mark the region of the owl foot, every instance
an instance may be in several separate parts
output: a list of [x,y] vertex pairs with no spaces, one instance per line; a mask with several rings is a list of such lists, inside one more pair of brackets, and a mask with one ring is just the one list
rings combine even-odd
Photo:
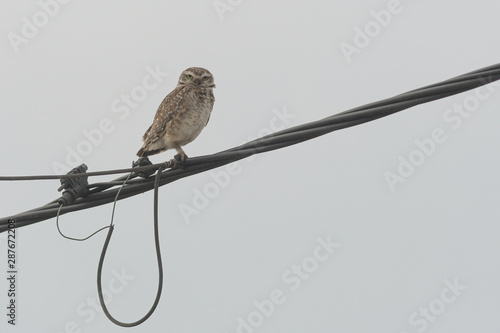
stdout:
[[183,152],[182,153],[176,154],[174,157],[174,159],[180,163],[181,165],[184,164],[185,160],[189,157]]

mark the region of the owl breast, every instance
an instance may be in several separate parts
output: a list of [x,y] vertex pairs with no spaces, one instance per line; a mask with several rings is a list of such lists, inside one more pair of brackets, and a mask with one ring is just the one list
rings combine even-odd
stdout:
[[201,132],[208,122],[214,103],[214,96],[212,90],[210,89],[197,88],[187,93],[182,104],[186,106],[180,110],[177,117],[167,125],[166,133],[163,139],[167,147],[171,147],[175,145],[183,146],[193,141]]

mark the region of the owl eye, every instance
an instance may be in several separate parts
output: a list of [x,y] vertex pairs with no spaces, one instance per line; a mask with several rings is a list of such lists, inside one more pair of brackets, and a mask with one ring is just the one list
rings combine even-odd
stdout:
[[206,81],[209,79],[209,76],[203,76],[203,80]]
[[186,74],[186,76],[184,76],[188,79],[191,79],[193,76],[190,74]]

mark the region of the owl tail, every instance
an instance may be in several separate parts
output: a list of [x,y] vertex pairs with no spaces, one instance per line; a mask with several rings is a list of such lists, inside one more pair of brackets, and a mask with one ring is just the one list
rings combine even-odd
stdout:
[[143,146],[137,153],[136,155],[139,157],[144,157],[148,156],[148,152]]
[[166,148],[154,149],[151,150],[146,147],[142,147],[137,153],[137,156],[140,157],[145,157],[163,152],[167,150]]

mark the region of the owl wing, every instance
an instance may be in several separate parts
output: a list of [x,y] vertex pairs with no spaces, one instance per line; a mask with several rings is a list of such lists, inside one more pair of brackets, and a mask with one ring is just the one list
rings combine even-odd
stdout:
[[177,114],[183,98],[183,94],[181,92],[183,87],[178,87],[166,96],[160,105],[155,115],[153,123],[148,129],[143,136],[144,146],[146,147],[160,139],[166,132],[166,128],[168,124]]
[[214,97],[213,91],[210,91],[209,98],[210,96],[210,113],[207,119],[207,121],[205,125],[206,126],[207,126],[210,119],[211,113],[211,112],[213,109],[214,104],[215,100],[215,95]]

